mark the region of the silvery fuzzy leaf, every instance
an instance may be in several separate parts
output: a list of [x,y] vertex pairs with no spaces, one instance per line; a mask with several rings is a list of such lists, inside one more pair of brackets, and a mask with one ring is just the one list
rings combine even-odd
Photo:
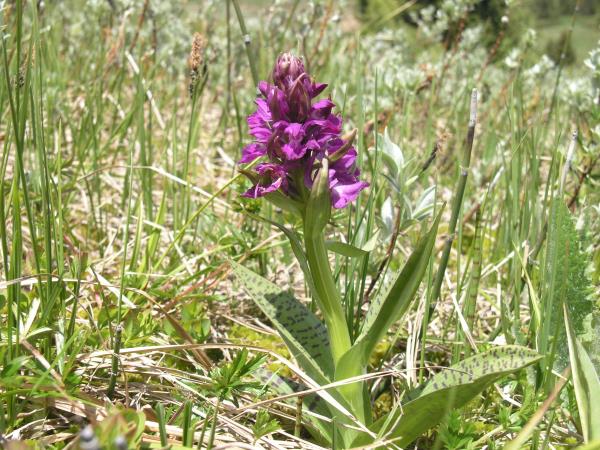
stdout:
[[383,161],[391,172],[394,177],[398,177],[402,172],[405,162],[404,156],[402,151],[399,146],[391,141],[387,128],[386,129],[382,138],[383,141],[382,152]]
[[436,184],[426,189],[421,195],[414,208],[412,212],[412,219],[419,221],[424,219],[432,214],[435,204]]
[[394,211],[392,199],[391,197],[387,197],[383,204],[381,208],[381,219],[384,227],[385,235],[388,236],[392,233],[394,224]]

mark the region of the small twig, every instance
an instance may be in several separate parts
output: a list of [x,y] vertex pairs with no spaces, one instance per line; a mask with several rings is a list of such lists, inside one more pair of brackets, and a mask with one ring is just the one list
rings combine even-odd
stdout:
[[[497,37],[493,47],[488,54],[487,58],[484,64],[481,68],[480,72],[477,79],[477,83],[478,85],[481,81],[485,72],[496,55],[498,50],[505,35],[505,30],[500,30]],[[504,21],[502,24],[504,25]]]
[[142,11],[139,17],[135,33],[132,40],[128,52],[132,53],[137,43],[141,29],[143,25],[148,11],[149,5],[149,0],[145,0],[144,5],[143,3]]
[[332,14],[334,3],[333,1],[330,1],[327,7],[327,9],[322,21],[319,34],[316,42],[313,48],[311,55],[307,58],[310,62],[315,58],[318,53],[320,45],[324,36],[326,27],[329,20]]
[[421,169],[421,174],[425,172],[431,165],[435,160],[437,156],[437,154],[439,150],[439,142],[437,139],[432,150],[429,156],[426,161],[422,164]]
[[568,207],[572,212],[574,209],[574,207],[579,195],[582,186],[586,179],[592,172],[595,166],[598,162],[600,158],[600,153],[594,158],[593,158],[587,166],[583,170],[580,174],[576,185],[573,193],[568,203]]

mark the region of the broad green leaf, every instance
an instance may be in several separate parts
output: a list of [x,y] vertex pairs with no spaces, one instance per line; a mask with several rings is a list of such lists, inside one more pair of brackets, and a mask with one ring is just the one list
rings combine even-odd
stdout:
[[439,213],[427,235],[422,238],[401,271],[390,285],[376,296],[372,302],[368,311],[358,340],[368,341],[368,346],[371,350],[387,332],[391,325],[401,318],[408,308],[415,295],[425,273],[433,248],[441,215]]
[[357,258],[365,256],[370,252],[373,251],[376,246],[379,235],[379,229],[371,237],[361,248],[354,246],[354,245],[337,241],[326,241],[326,248],[330,251],[340,254],[340,255],[352,258]]
[[326,246],[327,250],[331,251],[340,255],[352,258],[357,258],[365,256],[369,253],[362,249],[350,244],[337,241],[326,241]]
[[321,384],[328,383],[327,379],[333,374],[333,365],[328,334],[326,328],[318,318],[292,295],[250,270],[232,261],[231,266],[236,277],[242,286],[250,295],[261,310],[271,321],[278,331],[292,353],[303,369],[316,381]]
[[385,335],[391,326],[402,317],[409,307],[411,302],[414,298],[426,270],[435,241],[437,230],[441,215],[439,214],[429,232],[421,240],[401,271],[390,285],[373,300],[367,314],[360,334],[354,345],[341,359],[336,370],[336,381],[360,374],[356,369],[360,367],[365,367],[371,353],[377,344]]
[[564,317],[567,334],[570,359],[572,371],[574,389],[578,407],[581,424],[585,442],[600,439],[600,380],[592,362],[588,354],[577,338],[570,321],[566,305],[564,305]]
[[[409,400],[391,413],[380,419],[371,426],[372,430],[391,439],[399,447],[405,447],[426,431],[438,424],[451,409],[459,408],[475,397],[492,383],[504,376],[532,364],[542,357],[534,351],[520,346],[503,346],[472,356],[457,364],[437,374],[433,377],[420,388],[409,394]],[[369,443],[368,437],[361,436],[352,445],[363,445]]]
[[[440,216],[436,220],[427,235],[421,240],[390,288],[386,290],[383,296],[377,296],[367,314],[362,331],[354,345],[344,354],[338,363],[335,372],[335,381],[362,375],[367,364],[369,356],[377,344],[385,335],[390,327],[405,313],[414,297],[426,269],[434,243]],[[360,411],[367,420],[370,416],[370,406],[364,399],[362,383],[354,383],[343,386],[340,390],[342,394],[351,405],[356,413]]]

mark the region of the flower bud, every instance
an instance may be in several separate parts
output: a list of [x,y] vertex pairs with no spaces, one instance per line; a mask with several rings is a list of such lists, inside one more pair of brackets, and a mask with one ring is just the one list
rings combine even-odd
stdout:
[[311,107],[311,100],[305,86],[302,81],[302,78],[298,78],[290,90],[288,100],[289,98],[289,105],[290,109],[289,113],[292,119],[298,122],[304,121],[308,117]]
[[273,70],[272,75],[274,84],[281,89],[285,89],[292,85],[298,78],[306,73],[304,65],[300,59],[287,51],[279,56]]

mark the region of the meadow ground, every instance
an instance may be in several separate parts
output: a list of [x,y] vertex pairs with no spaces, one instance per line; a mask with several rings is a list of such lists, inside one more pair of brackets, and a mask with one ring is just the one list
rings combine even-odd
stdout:
[[[439,14],[428,14],[418,2],[398,3],[385,15],[358,17],[356,1],[229,1],[179,2],[109,0],[1,1],[0,145],[0,446],[7,448],[345,448],[363,446],[359,433],[373,434],[370,447],[434,449],[600,448],[600,188],[600,37],[597,16],[567,16],[549,22],[531,21],[540,29],[511,31],[511,15],[492,36],[487,22],[472,19],[474,1],[444,1]],[[362,179],[370,183],[355,200],[326,219],[327,255],[349,340],[357,344],[372,321],[379,328],[358,383],[370,414],[362,422],[346,386],[319,387],[349,377],[334,375],[315,381],[309,363],[290,340],[302,318],[282,324],[242,275],[247,268],[269,280],[276,294],[294,298],[319,331],[329,325],[293,237],[308,240],[302,219],[289,212],[289,196],[282,205],[240,196],[253,183],[238,169],[242,149],[252,141],[245,118],[256,109],[257,81],[268,79],[278,55],[289,51],[301,56],[312,77],[329,85],[320,98],[330,97],[343,117],[343,138],[353,137]],[[505,371],[463,365],[465,360],[501,354],[517,345],[534,355]],[[564,32],[573,36],[576,58],[571,66],[544,56],[545,42]],[[452,364],[471,379],[455,379],[446,396],[415,403],[440,382],[439,373]],[[396,304],[370,314],[400,272],[406,274]],[[405,423],[404,407],[427,426],[417,433],[394,436],[394,427]],[[309,341],[329,351],[329,341],[316,333]],[[427,233],[439,216],[438,232]],[[425,255],[415,263],[410,255]]]

